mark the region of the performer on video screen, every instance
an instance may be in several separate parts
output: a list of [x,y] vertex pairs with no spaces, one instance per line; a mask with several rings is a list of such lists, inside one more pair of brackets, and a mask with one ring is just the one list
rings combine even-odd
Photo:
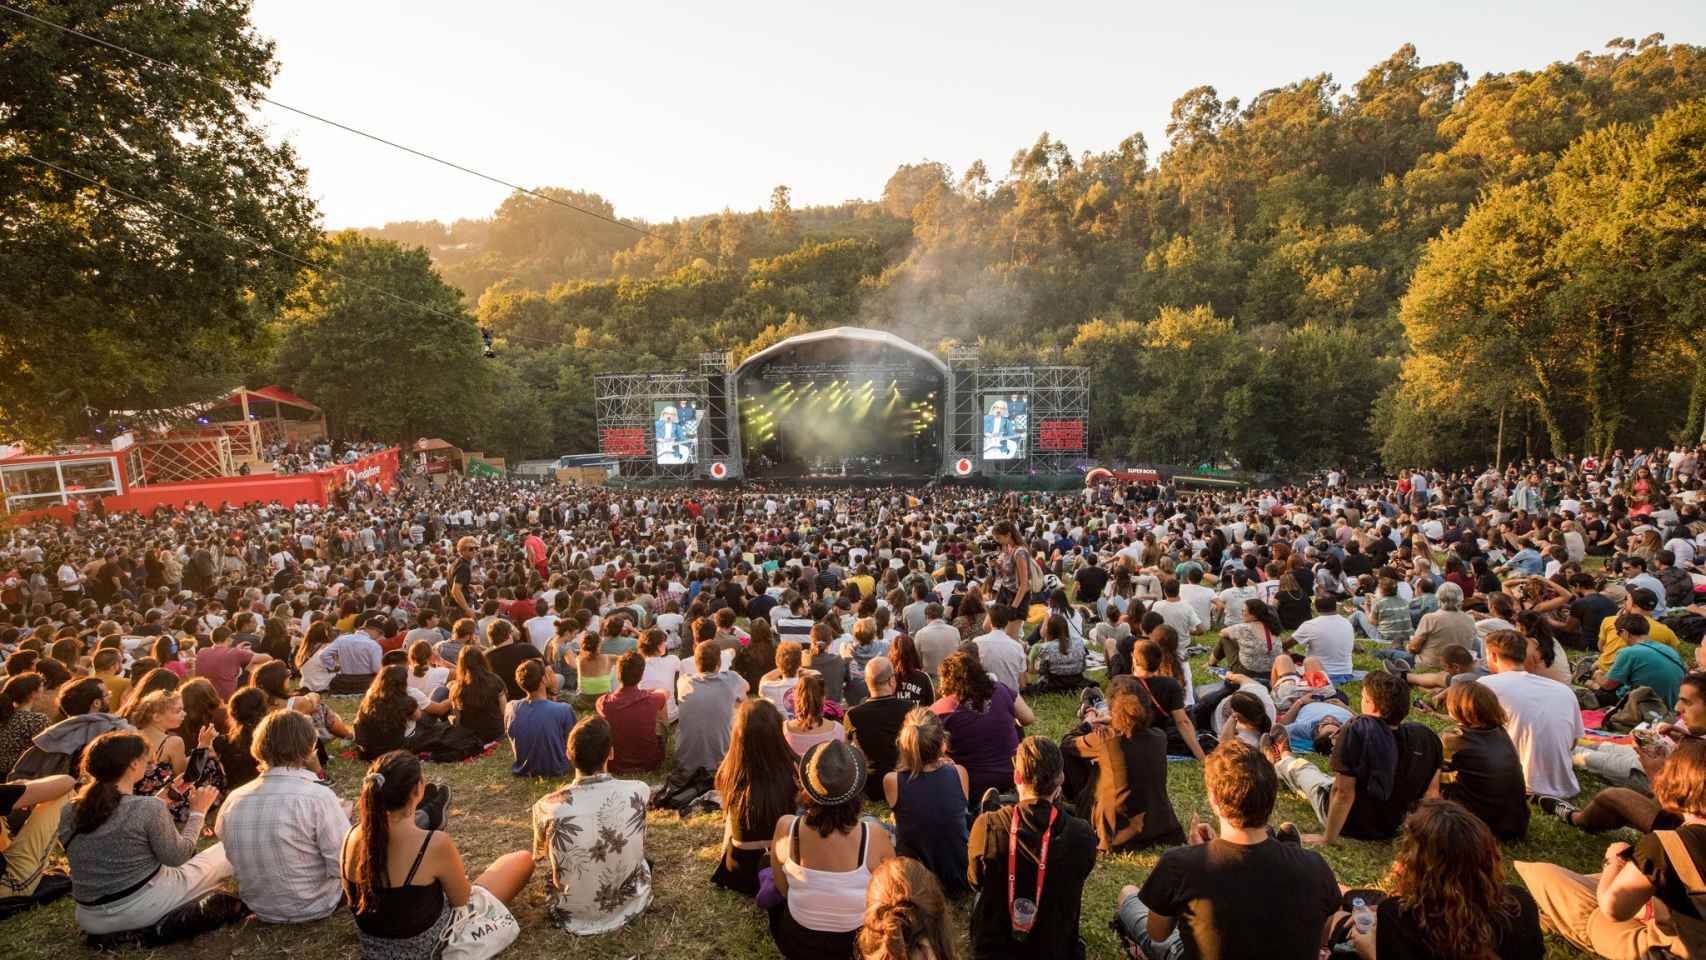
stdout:
[[1008,402],[1001,400],[997,400],[991,403],[989,412],[984,418],[983,432],[986,450],[993,448],[999,450],[1001,454],[1006,455],[1012,453],[1012,439],[1018,434],[1013,420],[1009,415]]

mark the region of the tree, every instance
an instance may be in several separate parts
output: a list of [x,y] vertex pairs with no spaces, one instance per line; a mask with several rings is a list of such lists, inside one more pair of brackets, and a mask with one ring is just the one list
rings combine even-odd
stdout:
[[772,190],[768,221],[768,229],[772,237],[780,239],[790,240],[798,236],[798,224],[791,206],[791,190],[785,185],[779,185]]
[[421,248],[409,249],[347,231],[329,237],[311,256],[317,266],[290,296],[280,322],[276,378],[291,390],[313,398],[323,408],[334,435],[401,442],[432,434],[463,442],[474,436],[494,398],[493,368],[482,358],[481,334],[463,307],[460,293],[443,282]]
[[295,282],[298,267],[280,254],[303,254],[319,235],[304,173],[288,145],[271,146],[251,117],[274,72],[273,46],[251,28],[248,0],[22,0],[38,17],[183,66],[149,62],[7,14],[0,42],[0,278],[0,431],[37,442],[80,433],[110,411],[160,408],[197,400],[236,381],[240,368],[258,358],[264,324]]

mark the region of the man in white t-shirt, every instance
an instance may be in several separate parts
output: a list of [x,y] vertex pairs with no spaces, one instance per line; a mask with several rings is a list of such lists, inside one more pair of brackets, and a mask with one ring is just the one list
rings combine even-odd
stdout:
[[1316,616],[1300,625],[1294,633],[1293,641],[1304,646],[1308,654],[1319,659],[1326,674],[1337,684],[1352,681],[1352,652],[1354,641],[1354,630],[1349,620],[1339,613],[1335,601],[1326,597],[1317,597],[1315,601]]
[[1002,604],[989,607],[988,618],[990,631],[974,639],[982,666],[996,680],[1006,685],[1016,693],[1023,689],[1027,666],[1026,650],[1018,638],[1023,622],[1013,609]]
[[1203,574],[1200,569],[1193,567],[1186,570],[1185,583],[1181,584],[1179,596],[1180,600],[1189,604],[1205,626],[1213,622],[1213,605],[1215,597],[1214,590],[1202,585]]
[[1191,636],[1205,632],[1208,623],[1198,613],[1194,605],[1180,599],[1181,587],[1177,580],[1169,579],[1162,583],[1163,599],[1152,605],[1151,610],[1160,616],[1167,625],[1173,627],[1183,645]]
[[1576,796],[1580,788],[1574,772],[1572,754],[1575,743],[1585,733],[1577,699],[1569,686],[1525,670],[1528,641],[1515,631],[1496,631],[1484,639],[1487,662],[1492,674],[1477,681],[1492,689],[1507,714],[1505,728],[1520,758],[1529,792],[1541,795],[1565,798]]
[[560,617],[548,610],[546,613],[530,618],[523,623],[523,628],[530,643],[536,648],[543,652],[556,634],[555,627]]

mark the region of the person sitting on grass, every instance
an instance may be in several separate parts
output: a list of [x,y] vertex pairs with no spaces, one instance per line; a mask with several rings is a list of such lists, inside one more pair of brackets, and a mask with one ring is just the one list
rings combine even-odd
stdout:
[[[1665,758],[1684,742],[1706,740],[1706,672],[1698,671],[1688,674],[1680,684],[1676,707],[1677,719],[1672,723],[1662,723],[1653,729],[1651,738],[1636,741],[1633,748],[1607,744],[1604,750],[1577,750],[1576,761],[1587,769],[1606,777],[1616,762],[1626,769],[1633,763],[1643,774],[1634,782],[1651,782],[1663,767]],[[1629,787],[1606,787],[1579,809],[1563,798],[1543,795],[1535,798],[1542,811],[1590,833],[1626,827],[1645,833],[1655,830],[1675,830],[1683,820],[1678,812],[1664,809],[1649,794]],[[1629,757],[1619,760],[1607,754],[1614,750]]]
[[473,903],[476,914],[492,914],[505,909],[526,886],[534,867],[525,850],[504,854],[470,884],[457,844],[441,826],[422,827],[416,814],[427,794],[419,758],[402,751],[391,751],[372,762],[364,776],[356,806],[356,824],[347,834],[341,855],[344,899],[353,913],[362,957],[392,960],[427,960],[440,956],[454,910]]
[[1384,891],[1352,891],[1375,910],[1374,925],[1366,933],[1351,928],[1350,941],[1360,959],[1422,957],[1467,960],[1489,957],[1501,960],[1541,960],[1546,951],[1538,908],[1533,897],[1519,885],[1506,883],[1499,846],[1484,821],[1459,804],[1446,800],[1426,799],[1406,818]]
[[1332,755],[1329,774],[1305,759],[1291,755],[1288,733],[1282,728],[1273,729],[1262,741],[1262,750],[1274,764],[1280,780],[1310,804],[1322,826],[1322,833],[1303,837],[1309,843],[1332,844],[1341,836],[1357,839],[1382,840],[1394,837],[1412,805],[1423,796],[1437,796],[1443,749],[1437,734],[1423,725],[1405,721],[1409,709],[1408,688],[1394,675],[1372,672],[1363,681],[1361,714],[1338,733]]
[[[782,715],[771,701],[759,697],[743,701],[737,710],[728,751],[717,770],[714,785],[724,804],[725,838],[712,880],[718,885],[748,897],[756,896],[760,888],[759,871],[768,864],[771,842],[778,819],[794,811],[797,793],[796,760],[782,733]],[[960,824],[964,830],[964,801],[959,808]]]
[[1457,726],[1443,734],[1444,759],[1441,776],[1441,791],[1445,799],[1455,801],[1483,820],[1499,840],[1519,840],[1525,835],[1530,816],[1520,761],[1504,725],[1507,717],[1496,695],[1481,683],[1464,683],[1445,690],[1445,707]]
[[1477,681],[1495,692],[1507,716],[1506,729],[1520,757],[1527,787],[1530,793],[1571,798],[1580,791],[1573,767],[1573,746],[1585,731],[1579,706],[1570,687],[1527,670],[1534,649],[1529,641],[1513,630],[1494,630],[1483,641],[1492,674]]
[[1220,745],[1204,762],[1203,773],[1209,807],[1218,821],[1218,831],[1193,816],[1185,845],[1165,851],[1141,888],[1128,885],[1121,890],[1115,925],[1136,960],[1180,960],[1184,957],[1224,960],[1249,957],[1316,960],[1327,933],[1326,921],[1340,905],[1340,892],[1332,870],[1318,852],[1302,848],[1291,831],[1288,842],[1277,838],[1268,826],[1280,785],[1273,768],[1256,750],[1237,740]]
[[160,797],[135,795],[134,788],[151,766],[149,742],[137,732],[117,731],[100,735],[87,746],[82,759],[84,782],[73,804],[64,810],[60,837],[70,867],[77,925],[86,933],[95,936],[144,930],[175,910],[216,890],[233,872],[221,844],[196,852],[206,813],[218,797],[218,789],[206,785],[190,791],[183,826],[175,825],[165,802]]
[[958,960],[953,920],[941,884],[921,862],[898,855],[874,869],[867,893],[866,908],[856,945],[860,960]]
[[221,806],[215,829],[231,864],[243,902],[262,920],[269,923],[301,923],[320,919],[333,914],[342,901],[340,851],[351,824],[335,793],[320,782],[313,768],[317,736],[312,720],[294,710],[278,710],[264,716],[254,734],[251,752],[261,769],[256,778],[232,791]]
[[898,760],[895,769],[882,777],[883,798],[894,812],[894,839],[898,855],[918,860],[937,876],[948,895],[957,898],[969,892],[966,882],[968,828],[966,814],[970,792],[969,773],[947,757],[947,733],[939,717],[923,707],[910,710],[898,738]]
[[1642,686],[1650,687],[1665,704],[1674,702],[1683,676],[1687,671],[1684,658],[1674,649],[1651,639],[1649,621],[1643,616],[1625,613],[1615,617],[1614,628],[1621,645],[1608,672],[1592,681],[1591,688],[1601,707],[1612,708],[1633,689]]
[[1175,679],[1162,673],[1168,656],[1160,645],[1150,638],[1138,642],[1133,651],[1134,676],[1152,705],[1153,723],[1167,735],[1168,755],[1178,756],[1188,754],[1200,760],[1206,756],[1205,747],[1212,749],[1215,741],[1212,735],[1199,734],[1186,709],[1186,698],[1183,686]]
[[526,692],[526,699],[506,703],[505,729],[514,757],[510,771],[516,776],[559,778],[570,772],[566,751],[568,737],[576,722],[575,712],[569,704],[550,699],[548,693],[548,668],[541,660],[523,660],[516,669],[516,684]]
[[855,749],[837,739],[814,744],[801,758],[797,767],[803,813],[780,818],[772,836],[770,860],[775,888],[783,900],[769,909],[769,928],[775,945],[785,960],[853,960],[856,939],[863,925],[866,890],[874,870],[895,855],[889,833],[861,817],[866,777],[864,760]]
[[1700,904],[1701,876],[1706,873],[1706,742],[1689,740],[1668,756],[1653,783],[1655,798],[1661,808],[1678,813],[1681,822],[1673,829],[1657,828],[1643,835],[1634,847],[1621,840],[1608,845],[1599,877],[1577,874],[1557,864],[1515,861],[1514,868],[1536,901],[1544,924],[1581,949],[1614,960],[1638,960],[1654,947],[1693,956],[1706,938],[1706,913]]
[[612,728],[602,717],[581,719],[569,736],[568,755],[575,769],[575,780],[535,802],[532,812],[534,860],[546,866],[546,911],[560,929],[583,936],[616,931],[638,917],[652,901],[652,869],[645,855],[645,818],[650,789],[644,782],[614,779],[606,770],[612,751]]
[[0,784],[0,824],[15,813],[28,812],[15,834],[0,825],[0,834],[6,841],[0,848],[0,899],[29,898],[36,904],[46,903],[71,891],[71,879],[62,872],[46,870],[48,861],[57,842],[62,812],[77,784],[70,775],[54,775],[35,779]]
[[1064,757],[1089,761],[1091,781],[1077,805],[1080,811],[1088,807],[1101,854],[1128,852],[1160,844],[1178,844],[1185,838],[1167,794],[1167,736],[1154,726],[1151,702],[1138,692],[1137,684],[1128,678],[1119,678],[1110,688],[1107,717],[1094,713],[1088,724],[1066,737],[1060,746]]
[[596,712],[611,724],[613,739],[613,755],[608,769],[617,774],[649,772],[658,769],[664,758],[664,733],[667,728],[666,697],[661,691],[643,689],[640,684],[645,672],[645,658],[636,650],[629,650],[618,657],[616,671],[621,687],[616,691],[599,697],[595,705]]
[[[1082,960],[1086,950],[1079,935],[1084,886],[1097,860],[1097,840],[1089,824],[1073,814],[1060,798],[1064,780],[1063,754],[1047,737],[1031,736],[1022,740],[1012,761],[1010,781],[1017,786],[1017,803],[1005,805],[986,795],[982,813],[974,820],[968,842],[968,878],[973,889],[981,892],[970,911],[970,937],[973,960]],[[1027,901],[1030,910],[1014,911],[1020,899]],[[1010,851],[1017,855],[1010,864]]]

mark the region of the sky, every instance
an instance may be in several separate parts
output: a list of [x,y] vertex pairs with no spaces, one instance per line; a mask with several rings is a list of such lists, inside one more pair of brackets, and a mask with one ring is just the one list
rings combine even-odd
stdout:
[[[560,3],[543,0],[254,0],[253,20],[260,33],[276,41],[280,66],[270,97],[527,187],[560,186],[600,193],[623,215],[658,222],[722,210],[765,207],[775,185],[788,185],[796,207],[876,198],[898,165],[930,158],[960,171],[979,158],[999,178],[1013,155],[1046,131],[1076,152],[1109,150],[1135,131],[1160,155],[1171,103],[1183,92],[1204,83],[1239,99],[1324,71],[1346,88],[1407,41],[1415,44],[1424,63],[1457,60],[1473,77],[1545,66],[1616,38],[1662,33],[1672,42],[1706,43],[1706,4],[1696,0],[1518,0],[1463,2],[1200,2],[1161,5],[1132,2],[889,2]],[[489,216],[508,189],[267,105],[261,115],[272,136],[296,147],[329,228]]]

